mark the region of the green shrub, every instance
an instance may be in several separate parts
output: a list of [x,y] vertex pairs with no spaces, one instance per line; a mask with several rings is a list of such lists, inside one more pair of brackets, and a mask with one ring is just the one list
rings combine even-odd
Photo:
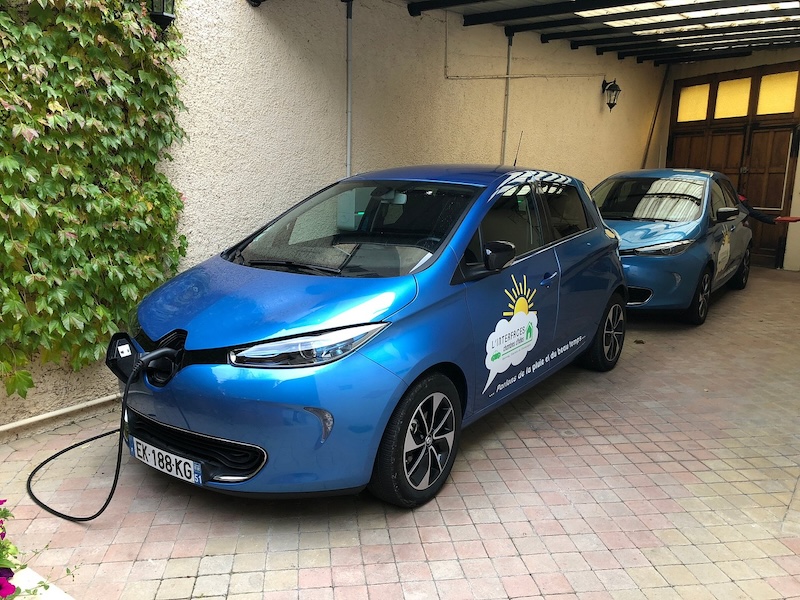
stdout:
[[162,33],[149,19],[141,3],[121,0],[33,0],[30,4],[18,1],[0,11],[0,276],[0,374],[9,395],[16,393],[24,397],[33,383],[27,367],[34,356],[57,362],[65,360],[76,370],[103,356],[108,339],[124,322],[134,304],[176,270],[180,256],[185,255],[186,239],[176,233],[182,198],[157,167],[161,160],[170,159],[167,149],[186,135],[176,121],[176,113],[184,107],[177,95],[178,78],[171,65],[185,54],[175,29]]

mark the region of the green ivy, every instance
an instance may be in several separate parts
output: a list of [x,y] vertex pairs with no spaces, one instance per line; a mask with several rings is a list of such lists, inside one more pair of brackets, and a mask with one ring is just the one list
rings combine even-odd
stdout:
[[178,97],[178,78],[171,65],[186,53],[174,28],[163,33],[151,22],[142,3],[123,0],[19,0],[0,10],[0,263],[0,376],[8,393],[24,396],[34,384],[27,368],[35,355],[46,361],[66,361],[76,370],[103,357],[109,337],[123,325],[130,310],[144,295],[176,271],[180,257],[185,255],[186,239],[176,233],[182,202],[181,196],[157,168],[162,160],[171,160],[167,149],[186,135],[176,120],[176,113],[184,107]]

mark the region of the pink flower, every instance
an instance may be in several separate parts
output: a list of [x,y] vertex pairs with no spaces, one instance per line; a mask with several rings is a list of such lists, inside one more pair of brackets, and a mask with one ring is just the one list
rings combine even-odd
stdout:
[[7,598],[16,592],[17,588],[12,584],[4,577],[0,577],[0,598]]
[[7,500],[4,499],[0,499],[0,506],[6,503]]

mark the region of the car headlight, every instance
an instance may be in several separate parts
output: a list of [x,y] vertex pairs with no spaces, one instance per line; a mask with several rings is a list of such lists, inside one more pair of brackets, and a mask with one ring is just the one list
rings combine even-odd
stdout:
[[655,255],[670,256],[680,254],[690,247],[694,241],[688,240],[681,240],[683,241],[678,241],[659,244],[634,249],[634,253],[638,255]]
[[337,360],[351,353],[381,331],[388,324],[384,323],[373,323],[300,336],[276,341],[260,343],[248,348],[229,351],[229,362],[236,366],[270,368],[316,366]]

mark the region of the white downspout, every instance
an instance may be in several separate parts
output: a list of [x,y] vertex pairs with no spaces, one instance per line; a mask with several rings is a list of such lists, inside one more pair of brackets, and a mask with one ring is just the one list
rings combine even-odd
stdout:
[[513,33],[508,35],[507,59],[507,63],[505,83],[505,92],[504,105],[503,124],[501,150],[500,163],[502,165],[506,164],[505,159],[508,130],[509,108],[509,101],[511,76],[512,47]]
[[346,16],[347,22],[346,47],[346,117],[347,122],[346,127],[346,176],[351,177],[352,161],[352,0],[341,0],[347,4]]

